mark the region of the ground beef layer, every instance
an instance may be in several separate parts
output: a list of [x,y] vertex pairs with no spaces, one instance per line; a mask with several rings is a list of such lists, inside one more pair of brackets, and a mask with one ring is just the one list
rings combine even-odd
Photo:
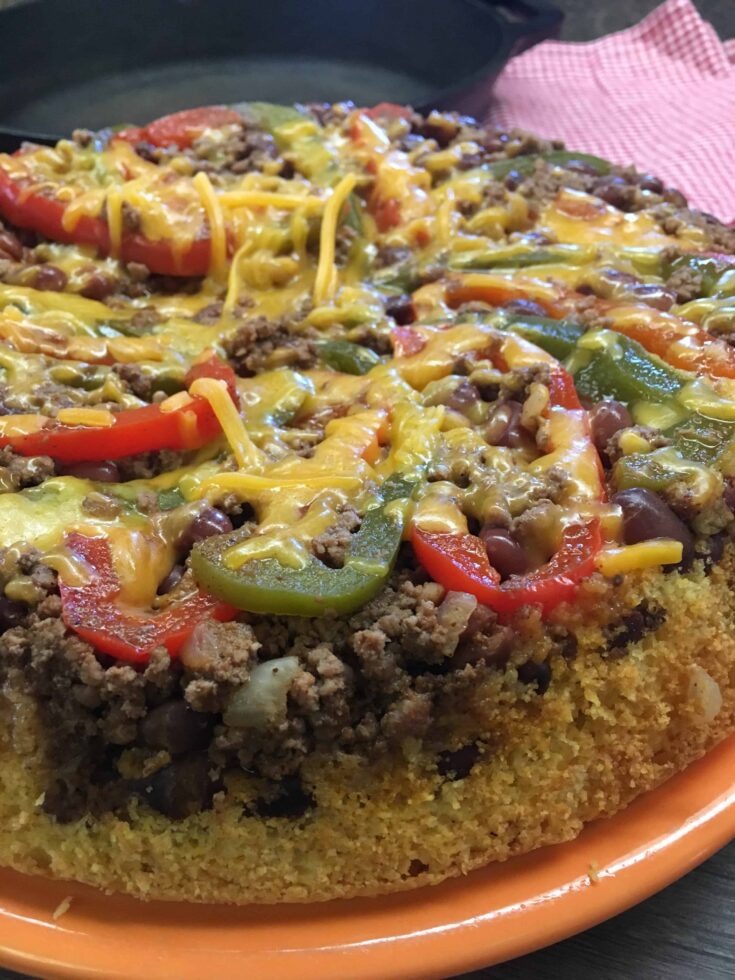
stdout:
[[0,756],[0,863],[27,872],[77,880],[140,897],[231,903],[302,901],[393,892],[443,880],[488,863],[576,837],[585,822],[612,814],[694,761],[735,728],[735,555],[731,547],[722,563],[707,571],[701,561],[686,575],[653,571],[630,575],[620,587],[628,608],[663,608],[667,616],[659,627],[625,648],[610,647],[610,632],[592,622],[601,587],[594,577],[586,582],[574,606],[565,608],[564,623],[578,635],[576,656],[556,659],[551,684],[543,696],[520,682],[515,668],[489,674],[444,722],[457,751],[446,753],[441,765],[409,740],[401,753],[368,763],[356,755],[311,756],[304,765],[298,798],[266,815],[253,811],[263,785],[243,772],[232,779],[211,810],[175,823],[132,800],[125,816],[109,814],[62,824],[42,812],[43,790],[52,775],[45,768],[44,736],[32,701],[19,696],[2,706],[8,719]]

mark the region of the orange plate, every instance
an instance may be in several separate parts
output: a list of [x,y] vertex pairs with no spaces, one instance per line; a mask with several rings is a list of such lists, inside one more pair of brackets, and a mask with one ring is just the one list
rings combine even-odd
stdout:
[[[255,907],[240,909],[167,903],[144,903],[118,896],[108,897],[85,887],[0,871],[0,962],[41,977],[110,980],[198,980],[209,975],[225,980],[251,976],[263,980],[298,980],[315,975],[324,980],[440,977],[498,962],[564,938],[627,908],[691,869],[735,836],[735,735],[694,766],[613,818],[591,824],[576,841],[541,850],[439,886],[385,898],[344,901],[308,906]],[[66,896],[72,897],[71,909],[54,922],[52,912]],[[589,870],[596,871],[597,884],[590,883]]]

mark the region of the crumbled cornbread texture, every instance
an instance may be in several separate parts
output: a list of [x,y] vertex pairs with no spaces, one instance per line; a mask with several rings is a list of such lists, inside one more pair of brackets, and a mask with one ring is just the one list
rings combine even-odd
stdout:
[[6,740],[0,755],[0,861],[19,870],[78,880],[141,897],[231,903],[302,901],[391,892],[439,881],[544,845],[573,838],[587,821],[612,814],[696,759],[735,727],[735,604],[731,591],[735,565],[731,555],[707,577],[699,570],[686,576],[646,572],[617,589],[627,605],[646,599],[660,603],[668,613],[665,624],[620,655],[607,654],[604,630],[590,623],[590,613],[611,590],[590,579],[575,606],[566,609],[565,622],[581,640],[576,658],[554,661],[552,685],[543,697],[520,685],[513,669],[493,675],[446,723],[457,747],[472,739],[483,746],[479,760],[466,778],[453,781],[438,774],[435,762],[416,745],[405,744],[403,756],[368,765],[356,756],[325,760],[310,758],[303,780],[317,803],[300,818],[263,819],[248,808],[259,787],[240,774],[214,809],[175,823],[136,803],[125,820],[111,814],[62,826],[40,811],[40,793],[47,780],[33,707],[20,703],[7,706]]

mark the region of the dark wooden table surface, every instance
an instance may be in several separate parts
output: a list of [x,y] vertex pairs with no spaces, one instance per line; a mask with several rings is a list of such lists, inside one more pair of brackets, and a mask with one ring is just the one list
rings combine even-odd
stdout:
[[[496,967],[464,975],[461,980],[593,980],[724,980],[735,977],[735,841],[693,872],[649,900],[595,928],[556,945]],[[659,0],[552,0],[568,14],[562,36],[571,40],[584,40],[632,25],[656,6]],[[735,37],[735,0],[695,0],[695,4],[724,37]],[[19,975],[0,969],[0,980],[22,980]],[[8,0],[0,0],[0,7],[7,5]]]

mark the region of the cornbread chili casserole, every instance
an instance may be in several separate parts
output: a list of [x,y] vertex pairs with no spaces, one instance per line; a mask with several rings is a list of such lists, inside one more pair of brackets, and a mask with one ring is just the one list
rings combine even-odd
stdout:
[[586,821],[615,812],[687,765],[735,728],[735,517],[735,233],[651,176],[520,133],[483,129],[467,118],[395,107],[248,105],[186,111],[137,129],[76,134],[52,148],[29,145],[0,159],[0,546],[1,623],[0,864],[146,897],[236,903],[316,900],[410,889],[576,835]]

